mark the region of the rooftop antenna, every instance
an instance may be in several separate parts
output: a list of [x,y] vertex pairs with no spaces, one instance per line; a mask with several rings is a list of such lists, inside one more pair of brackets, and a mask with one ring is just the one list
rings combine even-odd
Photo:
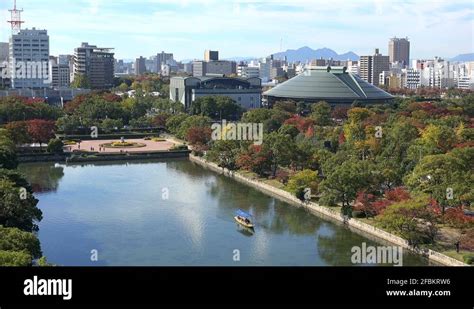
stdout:
[[12,32],[12,34],[17,34],[20,32],[21,28],[21,26],[24,22],[21,18],[21,14],[23,11],[23,9],[19,10],[17,9],[16,0],[14,0],[14,8],[10,10],[9,10],[11,14],[11,20],[7,22],[11,24]]

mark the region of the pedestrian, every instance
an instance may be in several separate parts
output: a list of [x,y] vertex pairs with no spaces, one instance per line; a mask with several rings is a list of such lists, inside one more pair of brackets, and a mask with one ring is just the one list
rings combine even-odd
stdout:
[[455,243],[456,251],[458,254],[460,251],[460,241],[458,241]]

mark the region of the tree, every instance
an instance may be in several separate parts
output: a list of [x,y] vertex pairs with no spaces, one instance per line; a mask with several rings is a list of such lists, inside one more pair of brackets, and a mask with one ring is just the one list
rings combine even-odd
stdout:
[[319,126],[329,126],[332,124],[331,113],[331,106],[326,102],[322,101],[312,106],[312,112],[310,117],[314,120],[315,124]]
[[53,153],[58,154],[63,153],[64,150],[63,149],[64,145],[62,141],[59,139],[52,139],[48,144],[48,145],[47,149],[48,153]]
[[474,174],[465,171],[472,171],[472,163],[474,159],[474,148],[467,148],[463,149],[457,149],[451,153],[446,154],[434,155],[424,157],[416,167],[413,172],[406,177],[405,181],[411,189],[430,194],[432,198],[438,202],[442,209],[443,214],[448,206],[455,207],[462,205],[469,205],[474,202],[474,189],[471,187],[474,182]]
[[311,194],[315,194],[318,192],[319,182],[319,177],[317,171],[307,170],[303,170],[290,177],[287,186],[287,190],[296,195],[299,192],[305,192],[306,189],[310,189]]
[[29,232],[25,232],[20,230],[16,228],[7,228],[0,226],[0,251],[9,251],[24,252],[29,254],[35,259],[40,258],[42,255],[39,239],[33,234]]
[[29,134],[32,141],[40,144],[40,149],[43,143],[55,137],[54,131],[56,126],[54,121],[50,121],[37,119],[38,120],[33,120],[27,121],[28,134]]
[[208,144],[211,141],[211,137],[212,131],[210,127],[191,127],[187,132],[186,139],[190,144],[191,145],[199,145],[203,146]]
[[383,212],[379,219],[379,223],[381,227],[395,233],[408,240],[412,245],[416,246],[422,244],[432,243],[436,235],[438,230],[436,226],[436,216],[429,206],[427,195],[420,195],[418,197],[400,202],[392,205]]
[[214,162],[218,164],[219,167],[224,168],[230,170],[237,170],[237,160],[240,153],[240,146],[238,141],[219,140],[214,142],[211,148],[207,154],[209,159]]
[[0,251],[0,266],[7,267],[27,267],[32,265],[32,259],[31,255],[25,252],[7,251]]
[[100,127],[104,132],[109,133],[110,133],[116,130],[119,130],[124,127],[123,122],[121,119],[114,119],[108,118],[101,121]]
[[211,126],[212,121],[213,120],[208,117],[204,116],[192,116],[188,117],[180,124],[176,134],[178,138],[185,139],[187,135],[189,129],[194,128],[192,127],[210,128]]
[[15,145],[9,137],[8,131],[4,129],[0,129],[0,168],[7,169],[14,169],[18,166],[18,162],[16,153],[16,149]]
[[31,142],[31,141],[30,137],[28,133],[28,129],[26,121],[14,121],[16,122],[11,122],[6,125],[5,128],[7,130],[10,137],[13,142],[17,145],[25,144]]
[[272,154],[270,150],[261,146],[255,145],[251,145],[246,152],[241,153],[238,157],[236,162],[238,167],[243,169],[257,173],[260,176],[264,176],[270,171],[272,166],[271,161]]
[[169,132],[176,135],[181,125],[189,116],[186,114],[176,114],[168,119],[166,123],[166,127]]
[[74,80],[71,84],[71,88],[88,89],[92,88],[91,87],[89,80],[85,75],[81,74],[77,74],[74,76]]
[[42,211],[36,207],[38,201],[32,194],[27,193],[25,199],[22,195],[21,188],[17,187],[15,183],[5,180],[0,180],[0,225],[7,227],[14,227],[29,232],[34,231],[38,229],[36,223],[42,219]]
[[265,137],[264,148],[266,148],[269,154],[271,154],[270,158],[270,162],[272,166],[272,177],[275,177],[277,170],[280,165],[284,166],[288,166],[292,160],[294,156],[293,149],[296,147],[293,140],[290,135],[285,135],[274,132],[272,132]]
[[66,134],[74,134],[78,129],[81,125],[80,118],[74,115],[67,115],[58,119],[56,123],[58,130],[65,133]]
[[321,200],[323,204],[334,205],[340,202],[343,207],[343,213],[349,215],[352,213],[351,204],[355,199],[358,192],[362,190],[370,187],[372,176],[372,167],[370,162],[352,159],[344,161],[342,164],[336,166],[330,170],[324,170],[326,177],[321,184],[321,189],[322,195]]

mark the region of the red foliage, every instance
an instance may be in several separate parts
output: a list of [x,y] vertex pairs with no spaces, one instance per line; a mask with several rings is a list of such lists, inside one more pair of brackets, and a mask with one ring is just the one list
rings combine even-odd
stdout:
[[160,114],[153,118],[152,123],[153,126],[158,127],[165,127],[166,125],[167,120],[170,118],[170,115],[166,114]]
[[45,103],[45,99],[41,98],[30,98],[22,97],[21,100],[23,104],[32,106],[33,105],[41,103]]
[[121,97],[115,94],[111,93],[107,93],[103,94],[103,99],[107,101],[108,102],[120,102],[122,101]]
[[54,131],[56,127],[54,121],[50,121],[38,119],[27,121],[27,129],[32,141],[38,143],[44,143],[55,137]]
[[288,182],[290,177],[290,173],[284,170],[279,169],[276,174],[275,178],[280,182],[286,185]]
[[410,194],[405,188],[401,187],[398,187],[393,189],[385,191],[385,198],[390,201],[395,202],[399,202],[410,199],[411,198]]
[[344,132],[341,132],[339,136],[338,143],[339,141],[339,145],[341,145],[345,143],[346,142],[346,138]]
[[250,171],[252,171],[262,176],[270,168],[271,156],[272,155],[271,151],[267,151],[260,145],[251,145],[246,153],[240,154],[236,162],[238,167]]
[[460,228],[463,227],[470,227],[474,225],[474,218],[466,215],[461,207],[456,207],[458,208],[450,208],[446,210],[444,218],[444,221],[448,224],[452,226]]
[[307,138],[311,138],[314,137],[315,133],[314,127],[312,126],[310,126],[307,130],[305,135]]
[[470,229],[465,233],[465,234],[461,236],[460,243],[460,248],[461,250],[474,251],[474,228]]
[[70,114],[74,113],[75,110],[87,100],[87,95],[80,95],[78,96],[77,96],[71,101],[64,106],[64,109],[66,113]]
[[212,132],[211,128],[205,127],[206,128],[200,127],[193,127],[188,130],[187,135],[187,141],[192,145],[204,145],[208,144],[211,139],[212,133]]
[[298,115],[296,115],[286,120],[284,124],[288,125],[292,125],[296,127],[299,131],[301,133],[305,134],[311,126],[314,126],[314,121],[308,118],[302,117]]

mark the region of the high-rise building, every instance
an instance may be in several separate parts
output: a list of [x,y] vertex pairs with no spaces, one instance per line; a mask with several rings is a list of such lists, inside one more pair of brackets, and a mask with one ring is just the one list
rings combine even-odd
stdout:
[[0,42],[0,62],[8,62],[9,58],[9,43]]
[[140,57],[136,59],[135,64],[135,75],[137,75],[137,76],[145,74],[147,70],[146,64],[146,60],[144,57],[140,56]]
[[173,60],[173,53],[166,53],[163,51],[160,53],[158,53],[155,59],[156,71],[156,73],[159,73],[161,70],[162,65],[164,65],[168,64],[168,61]]
[[360,77],[364,80],[376,86],[379,86],[380,74],[384,71],[389,71],[390,69],[389,56],[384,56],[379,53],[379,49],[376,49],[374,55],[370,56],[360,56],[360,63],[359,67],[360,73]]
[[49,79],[50,75],[49,70],[49,37],[46,30],[38,30],[34,28],[30,29],[24,29],[15,34],[10,37],[9,50],[9,60],[11,83],[11,88],[45,88],[51,86]]
[[204,61],[208,62],[213,61],[218,61],[219,59],[219,52],[217,51],[206,50],[205,52]]
[[87,79],[92,89],[107,89],[113,87],[114,73],[114,65],[115,61],[114,57],[114,53],[111,52],[112,48],[98,48],[97,46],[86,43],[82,43],[81,47],[75,48],[74,71],[74,76],[82,75]]
[[404,65],[404,66],[408,66],[409,65],[410,57],[410,41],[406,38],[398,38],[396,37],[389,40],[389,54],[390,62],[393,63],[398,62]]
[[57,63],[52,65],[52,84],[53,88],[66,88],[70,86],[70,68],[68,64],[63,64]]

